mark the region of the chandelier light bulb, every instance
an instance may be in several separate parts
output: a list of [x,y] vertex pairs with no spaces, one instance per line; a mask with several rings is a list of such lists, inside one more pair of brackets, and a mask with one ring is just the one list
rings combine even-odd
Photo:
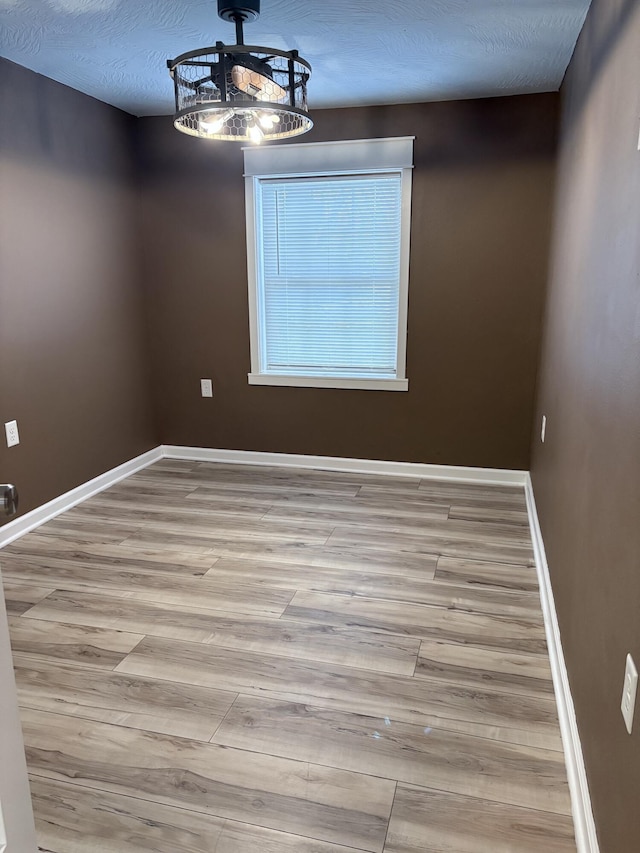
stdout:
[[258,121],[261,127],[266,130],[270,130],[276,125],[280,122],[280,118],[276,114],[270,113],[259,113],[258,116]]
[[200,127],[208,134],[215,134],[222,130],[227,121],[235,115],[234,110],[229,109],[221,113],[218,112],[210,114],[200,120]]
[[251,141],[256,144],[260,144],[263,140],[265,136],[263,131],[257,123],[253,122],[249,127],[248,133]]

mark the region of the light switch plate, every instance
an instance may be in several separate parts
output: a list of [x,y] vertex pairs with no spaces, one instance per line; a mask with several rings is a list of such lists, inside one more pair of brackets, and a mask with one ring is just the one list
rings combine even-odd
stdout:
[[212,379],[201,379],[201,393],[202,397],[213,397]]
[[628,654],[626,660],[625,676],[624,683],[621,707],[622,712],[628,733],[631,734],[632,730],[638,678],[638,673],[634,662],[630,654]]
[[11,447],[19,444],[19,435],[17,422],[18,421],[15,420],[5,423],[5,431],[6,435],[7,447]]
[[545,442],[546,430],[546,417],[544,414],[542,418],[541,431],[541,442],[543,443]]

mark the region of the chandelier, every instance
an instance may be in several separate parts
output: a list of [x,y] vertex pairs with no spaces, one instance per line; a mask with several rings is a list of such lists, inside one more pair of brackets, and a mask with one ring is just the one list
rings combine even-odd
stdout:
[[223,20],[235,23],[237,44],[231,45],[216,42],[215,46],[185,53],[166,63],[174,83],[176,111],[173,124],[181,132],[210,139],[259,143],[264,141],[290,138],[306,132],[314,125],[308,114],[307,97],[307,84],[312,67],[294,51],[285,51],[264,47],[244,45],[243,24],[258,19],[260,12],[260,0],[218,0],[218,14]]

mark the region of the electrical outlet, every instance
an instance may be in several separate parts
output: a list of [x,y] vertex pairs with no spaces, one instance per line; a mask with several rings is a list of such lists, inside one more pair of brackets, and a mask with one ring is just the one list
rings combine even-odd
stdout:
[[212,379],[201,379],[201,393],[202,397],[213,397]]
[[624,683],[621,707],[622,712],[628,733],[631,734],[632,730],[638,678],[638,673],[632,657],[628,654],[626,660],[625,676]]
[[542,419],[541,432],[541,442],[543,443],[545,442],[546,428],[546,416],[543,415]]
[[15,420],[5,423],[5,431],[6,435],[7,447],[11,447],[19,444],[19,435],[17,422],[18,421]]

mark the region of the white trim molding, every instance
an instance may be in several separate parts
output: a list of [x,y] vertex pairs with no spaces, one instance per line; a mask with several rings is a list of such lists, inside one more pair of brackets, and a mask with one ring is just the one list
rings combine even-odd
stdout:
[[161,445],[90,480],[0,527],[0,549],[55,517],[135,473],[164,458],[181,460],[264,466],[287,467],[403,477],[416,477],[456,482],[516,486],[525,486],[527,471],[454,466],[335,457],[166,445]]
[[191,461],[310,469],[403,477],[416,477],[456,482],[516,486],[525,486],[527,471],[467,467],[321,456],[166,445],[161,445],[90,480],[0,527],[0,549],[55,517],[135,473],[164,458]]
[[408,379],[378,379],[302,376],[253,373],[248,373],[248,381],[249,385],[262,385],[292,387],[308,387],[338,389],[373,390],[384,391],[408,391]]
[[436,479],[445,481],[514,486],[525,486],[527,471],[520,470],[482,468],[350,458],[225,449],[163,445],[163,456],[170,459],[237,464],[301,468],[367,474]]
[[413,168],[413,144],[416,136],[338,140],[315,143],[302,143],[265,147],[249,146],[243,147],[244,163],[244,177],[261,176],[303,175],[308,174],[380,170],[403,168]]
[[531,478],[527,472],[525,483],[525,493],[536,567],[538,576],[541,603],[560,725],[569,785],[578,853],[600,853],[578,727],[562,646],[559,626],[543,539],[538,517]]
[[162,458],[162,447],[157,447],[96,477],[0,527],[0,549],[62,513],[120,481],[158,461]]

